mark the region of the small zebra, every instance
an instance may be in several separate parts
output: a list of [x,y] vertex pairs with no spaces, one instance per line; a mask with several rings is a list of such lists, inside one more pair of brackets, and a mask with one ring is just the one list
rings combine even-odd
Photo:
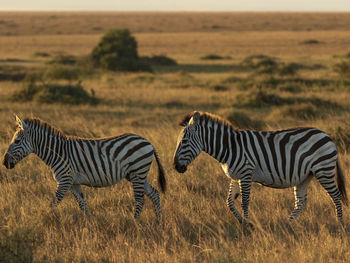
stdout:
[[80,209],[88,215],[88,207],[82,191],[80,185],[84,185],[94,187],[105,187],[113,185],[125,178],[132,183],[135,201],[135,210],[134,214],[135,218],[139,217],[144,203],[144,193],[152,200],[158,219],[161,214],[160,198],[157,190],[152,187],[146,178],[152,163],[154,156],[158,165],[158,181],[163,193],[166,188],[166,181],[163,168],[161,164],[157,153],[153,146],[146,139],[134,134],[125,134],[115,137],[96,139],[84,139],[77,137],[66,136],[59,130],[47,123],[35,118],[22,120],[16,116],[17,128],[10,145],[4,157],[3,164],[9,169],[13,168],[20,161],[31,153],[35,154],[51,167],[55,175],[58,185],[53,204],[58,206],[68,190],[72,192],[79,205]]
[[[341,199],[346,206],[348,202],[344,178],[338,159],[336,146],[327,134],[315,128],[298,128],[276,131],[266,131],[236,130],[229,122],[209,113],[195,112],[185,115],[180,124],[183,128],[179,135],[177,146],[174,157],[174,167],[180,173],[184,173],[188,166],[203,150],[220,162],[225,173],[231,180],[227,201],[227,205],[231,211],[241,223],[248,223],[248,207],[252,182],[275,188],[283,188],[294,187],[295,199],[295,206],[290,218],[291,222],[297,218],[306,204],[307,198],[307,188],[311,179],[315,177],[330,195],[335,205],[338,219],[343,224]],[[235,179],[239,183],[242,200],[242,207],[244,214],[244,219],[234,206],[234,200],[239,194],[234,195]],[[335,183],[335,166],[337,170],[337,187]]]

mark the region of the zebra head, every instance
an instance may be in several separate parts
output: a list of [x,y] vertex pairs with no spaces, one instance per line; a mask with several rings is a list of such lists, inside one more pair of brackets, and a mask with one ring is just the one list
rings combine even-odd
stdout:
[[7,151],[4,156],[3,163],[3,164],[6,168],[11,169],[20,161],[31,153],[33,150],[32,144],[30,139],[29,138],[28,131],[26,131],[27,125],[27,124],[23,121],[17,116],[16,115],[17,129],[12,139]]
[[177,147],[175,152],[174,159],[174,164],[175,168],[179,173],[183,173],[187,170],[187,166],[199,155],[203,148],[202,143],[200,139],[200,112],[196,112],[188,116],[179,124],[184,127],[180,133],[178,137]]

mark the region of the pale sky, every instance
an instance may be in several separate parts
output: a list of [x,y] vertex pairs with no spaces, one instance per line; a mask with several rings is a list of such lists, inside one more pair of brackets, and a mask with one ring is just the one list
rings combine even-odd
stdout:
[[350,11],[350,0],[0,0],[0,10],[78,10],[90,10],[121,11]]

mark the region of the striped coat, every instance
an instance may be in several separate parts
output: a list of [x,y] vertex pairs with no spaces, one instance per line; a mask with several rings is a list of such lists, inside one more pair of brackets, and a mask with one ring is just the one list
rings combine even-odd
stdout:
[[[339,220],[342,222],[342,208],[340,200],[347,204],[347,198],[344,179],[339,162],[336,148],[332,140],[326,133],[314,128],[299,128],[277,131],[263,131],[237,130],[228,122],[214,115],[208,113],[194,112],[185,116],[181,123],[184,127],[179,136],[177,148],[174,157],[174,164],[177,171],[181,173],[185,172],[188,166],[201,151],[205,151],[220,162],[225,173],[231,180],[227,203],[230,209],[240,222],[246,221],[248,217],[248,211],[251,183],[256,182],[269,187],[280,188],[295,187],[295,207],[290,219],[294,220],[305,206],[307,198],[307,187],[312,177],[316,178],[329,194],[334,202]],[[244,220],[234,205],[234,199],[238,196],[233,194],[234,180],[239,182],[242,199],[242,206],[244,213]],[[335,167],[338,172],[337,180],[338,188],[335,183]]]
[[147,179],[147,175],[153,160],[155,158],[158,165],[158,180],[163,192],[165,191],[166,183],[164,172],[156,151],[152,145],[145,139],[135,134],[124,134],[120,136],[100,139],[84,139],[76,137],[65,136],[62,132],[48,124],[38,119],[27,119],[22,121],[17,117],[18,128],[4,157],[3,164],[8,168],[12,168],[22,159],[31,153],[34,153],[53,169],[58,184],[55,202],[57,204],[61,201],[68,190],[72,191],[79,204],[80,208],[87,213],[87,205],[82,192],[80,185],[84,185],[94,187],[104,187],[114,185],[124,178],[131,182],[133,187],[135,200],[135,217],[138,217],[141,212],[144,201],[144,193],[153,201],[158,218],[161,213],[160,201],[158,191],[151,186]]

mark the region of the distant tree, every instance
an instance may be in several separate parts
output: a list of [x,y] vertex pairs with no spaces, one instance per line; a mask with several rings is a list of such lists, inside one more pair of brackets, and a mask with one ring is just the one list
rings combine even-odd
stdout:
[[120,30],[112,29],[105,34],[102,38],[98,44],[93,50],[91,54],[91,57],[95,66],[110,70],[129,71],[151,71],[151,66],[139,59],[137,48],[137,42],[135,38],[131,35],[129,29],[124,29]]

